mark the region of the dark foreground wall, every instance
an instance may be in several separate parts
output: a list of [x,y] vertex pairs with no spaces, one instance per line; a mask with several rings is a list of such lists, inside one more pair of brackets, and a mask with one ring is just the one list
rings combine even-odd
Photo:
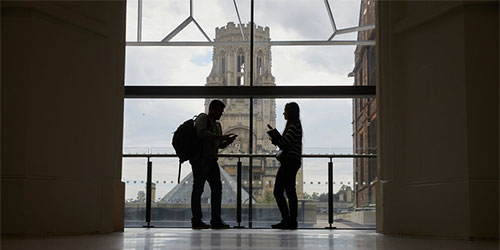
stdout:
[[125,38],[125,1],[68,1],[64,2],[48,1],[1,1],[1,149],[1,234],[62,234],[123,231],[124,185],[121,181],[121,164]]
[[498,238],[499,170],[498,146],[499,118],[499,5],[498,1],[377,1],[377,86],[378,116],[380,123],[378,134],[379,150],[379,181],[377,185],[377,227],[379,231],[389,234],[417,235],[460,238]]

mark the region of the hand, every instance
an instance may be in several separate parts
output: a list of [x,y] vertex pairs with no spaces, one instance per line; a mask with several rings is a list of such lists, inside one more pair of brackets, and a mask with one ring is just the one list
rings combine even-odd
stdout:
[[267,124],[267,126],[271,131],[273,128],[271,125]]
[[227,141],[229,144],[233,142],[237,136],[237,135],[230,133],[231,134],[222,135],[221,138],[222,141]]
[[231,135],[234,135],[232,134],[228,134],[220,136],[220,140],[223,141],[229,141],[231,139]]
[[234,134],[233,133],[230,137],[230,140],[228,142],[229,144],[233,143],[236,138],[238,135]]
[[278,141],[271,138],[271,143],[274,145],[278,145]]

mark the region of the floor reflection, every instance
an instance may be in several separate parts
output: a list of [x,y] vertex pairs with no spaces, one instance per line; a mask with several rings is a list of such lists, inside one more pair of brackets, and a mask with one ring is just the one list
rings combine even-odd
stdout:
[[1,246],[3,250],[17,249],[60,250],[117,249],[138,249],[142,250],[165,249],[191,249],[195,250],[206,249],[282,249],[313,250],[317,249],[356,250],[398,250],[402,249],[409,250],[469,250],[473,249],[490,250],[498,250],[498,241],[475,241],[436,239],[431,239],[388,236],[377,233],[371,230],[295,230],[253,229],[205,230],[177,229],[145,229],[138,228],[134,229],[126,229],[124,233],[105,234],[99,235],[41,237],[21,238],[2,238]]

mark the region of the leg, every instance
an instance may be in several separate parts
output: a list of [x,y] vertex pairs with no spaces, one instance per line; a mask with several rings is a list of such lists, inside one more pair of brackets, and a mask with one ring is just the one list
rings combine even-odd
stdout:
[[204,186],[206,178],[206,166],[203,166],[201,160],[193,160],[189,162],[192,164],[193,183],[191,198],[192,222],[198,222],[202,220],[201,197],[204,190]]
[[291,164],[287,167],[290,167],[286,177],[287,178],[285,187],[285,191],[288,198],[288,202],[290,211],[290,221],[296,223],[297,219],[298,207],[298,202],[296,190],[296,175],[300,167],[300,165],[296,166],[296,164]]
[[222,187],[219,166],[216,160],[211,160],[207,165],[209,165],[207,176],[207,180],[210,186],[211,190],[211,215],[212,221],[221,221],[221,205]]
[[286,171],[284,166],[280,166],[277,173],[275,181],[274,190],[274,196],[282,217],[282,221],[286,221],[289,219],[288,206],[284,194],[286,178]]

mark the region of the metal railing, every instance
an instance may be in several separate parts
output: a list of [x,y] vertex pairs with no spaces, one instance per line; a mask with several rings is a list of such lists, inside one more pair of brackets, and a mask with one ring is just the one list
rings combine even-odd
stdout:
[[[301,157],[304,158],[324,158],[329,159],[328,166],[328,222],[329,226],[325,229],[337,229],[333,226],[334,218],[333,193],[333,158],[377,158],[376,154],[306,154]],[[151,225],[152,186],[152,170],[153,166],[151,158],[177,158],[176,154],[154,154],[150,153],[142,154],[143,153],[134,154],[128,153],[121,155],[125,158],[147,158],[147,169],[146,192],[146,217],[145,219],[146,225],[143,226],[148,228],[155,227]],[[229,157],[238,158],[237,167],[237,174],[236,178],[237,183],[236,214],[236,221],[238,225],[233,228],[245,228],[241,225],[242,221],[242,207],[241,209],[242,201],[241,193],[242,187],[242,165],[241,158],[248,158],[251,163],[253,158],[274,158],[276,155],[264,154],[219,154],[219,158]],[[252,205],[250,202],[248,210],[250,216],[248,222],[249,228],[252,228],[251,214],[252,212]],[[253,169],[249,167],[249,177],[253,174]],[[178,184],[180,181],[180,165],[179,169]],[[249,193],[250,197],[254,194]],[[253,184],[249,183],[250,187]]]

